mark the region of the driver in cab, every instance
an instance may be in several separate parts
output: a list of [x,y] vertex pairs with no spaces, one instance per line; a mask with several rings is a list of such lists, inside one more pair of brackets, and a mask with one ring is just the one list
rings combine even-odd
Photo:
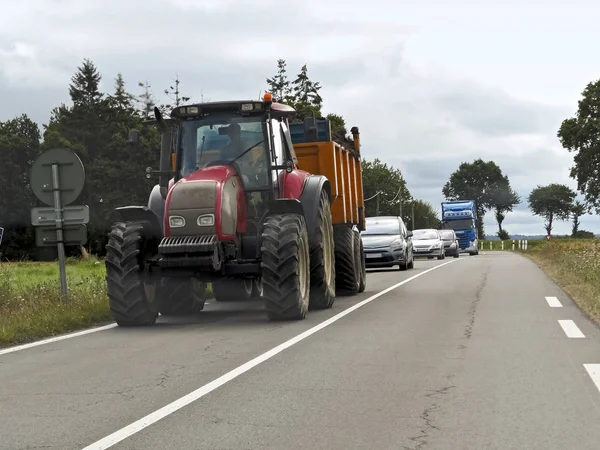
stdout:
[[227,134],[230,140],[230,142],[221,149],[221,159],[229,161],[233,160],[237,157],[243,152],[249,148],[249,145],[241,137],[241,130],[240,125],[236,123],[233,123],[227,127]]
[[[266,179],[263,180],[267,174],[257,166],[258,161],[264,158],[264,149],[258,145],[237,161],[242,171],[241,177],[246,185],[259,183],[265,185]],[[239,123],[232,123],[227,128],[227,132],[230,142],[221,148],[221,159],[230,162],[248,150],[252,146],[241,138],[241,129]]]

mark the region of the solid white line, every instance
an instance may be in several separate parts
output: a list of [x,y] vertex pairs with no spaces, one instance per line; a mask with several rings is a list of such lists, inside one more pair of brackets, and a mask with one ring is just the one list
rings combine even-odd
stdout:
[[453,260],[421,272],[378,293],[362,301],[283,343],[223,375],[209,383],[119,430],[104,438],[84,448],[83,450],[103,450],[111,447],[138,432],[197,400],[241,375],[285,350],[339,320],[345,316],[391,291],[417,278],[441,267],[459,261]]
[[11,353],[27,349],[34,347],[56,342],[63,340],[81,336],[105,330],[116,327],[118,325],[115,323],[107,325],[68,334],[46,339],[5,349],[0,350],[0,356],[2,355]]
[[556,298],[558,297],[545,297],[545,298],[547,302],[550,307],[562,307],[562,305],[558,299]]
[[584,364],[584,366],[592,380],[596,386],[599,391],[600,391],[600,364]]
[[558,320],[558,321],[566,335],[570,338],[585,338],[584,334],[582,333],[573,320]]

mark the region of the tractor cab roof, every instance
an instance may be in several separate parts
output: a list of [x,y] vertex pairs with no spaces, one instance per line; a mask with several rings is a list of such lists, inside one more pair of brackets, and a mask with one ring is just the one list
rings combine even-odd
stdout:
[[200,103],[191,104],[177,107],[173,109],[170,115],[173,118],[195,117],[213,113],[232,113],[239,114],[244,116],[264,114],[269,109],[272,116],[276,118],[289,116],[295,113],[295,109],[288,105],[269,101],[265,95],[265,100],[236,100]]

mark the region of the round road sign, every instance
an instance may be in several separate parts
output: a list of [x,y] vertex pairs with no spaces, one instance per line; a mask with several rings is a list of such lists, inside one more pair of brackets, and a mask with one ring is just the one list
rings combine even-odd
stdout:
[[52,164],[57,163],[59,170],[59,185],[61,197],[61,205],[66,206],[74,202],[81,193],[85,183],[85,170],[82,162],[76,153],[70,150],[58,148],[48,150],[39,155],[32,165],[30,182],[33,192],[38,199],[49,206],[54,206],[54,200],[52,170]]

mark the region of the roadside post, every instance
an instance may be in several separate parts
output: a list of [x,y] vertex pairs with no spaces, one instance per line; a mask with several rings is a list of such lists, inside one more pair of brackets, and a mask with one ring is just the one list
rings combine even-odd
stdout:
[[50,149],[39,155],[32,165],[30,182],[33,193],[38,199],[50,207],[36,207],[31,210],[31,223],[35,227],[36,243],[37,247],[45,247],[56,246],[58,255],[60,287],[60,296],[66,299],[68,294],[66,274],[66,263],[65,246],[71,246],[84,245],[87,241],[87,223],[89,223],[89,209],[88,205],[78,206],[68,206],[76,200],[83,190],[85,182],[85,170],[83,164],[77,154],[67,149]]
[[504,250],[504,242],[505,241],[501,240],[501,250]]

